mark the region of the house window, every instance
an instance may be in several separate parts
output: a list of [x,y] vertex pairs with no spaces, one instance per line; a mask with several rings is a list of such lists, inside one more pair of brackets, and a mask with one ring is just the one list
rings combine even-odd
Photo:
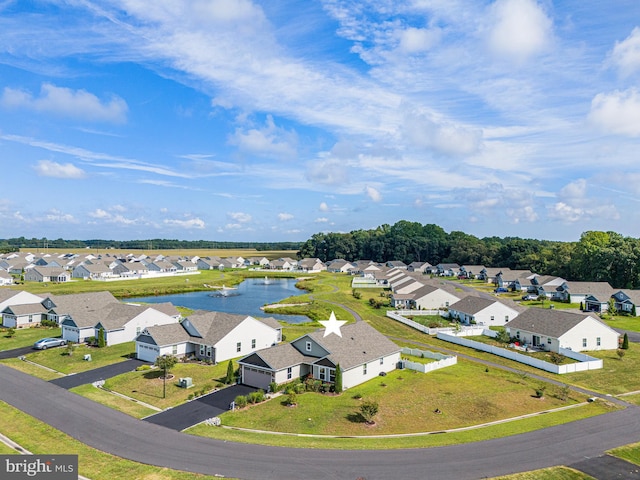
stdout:
[[449,305],[449,302],[447,302],[449,301],[445,302],[445,305],[448,309]]
[[367,364],[365,364],[367,363],[363,364],[363,375],[367,375]]
[[236,350],[238,353],[241,352],[242,349],[241,342],[237,342],[236,349]]
[[490,317],[490,321],[493,322],[494,322],[495,317],[493,315]]
[[207,357],[211,357],[212,355],[212,348],[211,346],[207,346],[206,351],[206,355]]
[[507,314],[505,317],[505,323],[509,321],[509,317]]
[[380,365],[383,365],[384,363],[384,357],[381,357],[379,360]]
[[172,348],[172,355],[177,355],[177,345],[173,345]]
[[520,339],[520,333],[518,330],[516,333],[516,338],[519,339]]
[[312,345],[310,341],[307,341],[306,344],[306,351],[311,351],[312,349]]
[[200,345],[199,348],[199,352],[200,356],[204,356],[205,354],[205,345]]
[[319,372],[319,379],[323,381],[326,381],[326,368],[322,367],[320,367]]
[[288,367],[287,370],[287,378],[289,381],[292,377],[292,367]]
[[139,335],[141,332],[141,327],[139,326],[137,327],[136,328],[136,335]]
[[31,322],[33,321],[32,315],[29,315],[28,317],[28,321]]
[[596,340],[596,344],[597,346],[601,346],[601,337],[597,337]]
[[583,338],[582,341],[582,345],[583,349],[585,347],[587,347],[587,338]]
[[551,338],[548,338],[547,343],[550,345],[552,342]]
[[256,348],[256,339],[252,339],[251,344],[251,348],[254,349]]

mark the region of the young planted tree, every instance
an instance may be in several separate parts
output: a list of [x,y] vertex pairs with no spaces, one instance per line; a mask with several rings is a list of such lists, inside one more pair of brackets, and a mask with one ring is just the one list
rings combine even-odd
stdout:
[[367,424],[371,425],[375,423],[375,418],[379,410],[379,406],[377,402],[373,401],[364,401],[360,406],[360,414]]
[[620,360],[622,361],[625,354],[626,353],[624,349],[620,348],[616,350],[616,352]]
[[335,377],[335,392],[338,394],[342,393],[343,389],[343,385],[342,372],[339,362],[336,366]]
[[235,376],[234,368],[232,360],[229,360],[227,368],[227,372],[224,381],[225,384],[230,384],[234,382]]
[[157,367],[164,370],[166,377],[169,374],[170,370],[174,368],[178,361],[177,357],[170,355],[163,355],[157,357],[154,363]]
[[97,345],[100,348],[105,347],[106,345],[106,333],[103,327],[102,326],[99,330],[98,334]]
[[628,334],[626,333],[624,333],[623,340],[621,348],[625,350],[629,349],[629,341]]

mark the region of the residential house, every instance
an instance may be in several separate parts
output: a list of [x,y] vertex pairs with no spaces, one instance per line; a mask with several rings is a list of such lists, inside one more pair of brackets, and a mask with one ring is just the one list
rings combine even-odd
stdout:
[[220,263],[220,258],[214,257],[215,258],[209,257],[205,257],[203,258],[198,258],[196,265],[199,270],[221,270],[225,267]]
[[471,279],[475,279],[480,276],[481,272],[486,268],[482,265],[461,265],[459,272],[459,276]]
[[281,384],[309,376],[326,383],[334,383],[336,368],[341,368],[343,389],[351,388],[395,369],[400,359],[400,348],[364,321],[341,326],[341,336],[331,333],[325,337],[323,329],[304,335],[293,341],[253,353],[239,360],[242,383],[257,388],[267,389],[271,382]]
[[269,262],[269,268],[273,270],[288,271],[292,271],[296,268],[297,262],[293,263],[290,259],[280,258],[281,259],[276,259]]
[[120,262],[115,263],[112,269],[113,273],[122,277],[140,277],[148,275],[149,271],[148,267],[142,263],[138,261],[124,263]]
[[0,289],[0,312],[4,310],[7,306],[26,304],[39,304],[43,301],[43,297],[22,290],[6,289]]
[[440,263],[436,265],[436,271],[437,275],[442,276],[452,277],[458,275],[460,271],[460,266],[456,263]]
[[176,260],[172,261],[172,262],[175,267],[177,272],[185,273],[186,272],[193,272],[198,270],[198,268],[196,264],[189,261],[174,261]]
[[273,318],[257,319],[250,316],[220,312],[198,311],[179,323],[183,331],[178,330],[173,324],[147,327],[136,339],[136,354],[139,359],[153,363],[158,356],[167,354],[176,355],[192,355],[202,360],[218,363],[275,345],[282,340],[282,326]]
[[608,301],[610,297],[614,295],[615,291],[608,282],[580,282],[566,281],[556,288],[556,292],[553,297],[554,300],[577,304],[584,303],[588,296],[592,296],[596,298]]
[[173,316],[160,310],[167,310],[167,304],[148,306],[120,303],[107,306],[100,319],[94,326],[94,335],[97,339],[101,329],[104,331],[106,344],[109,346],[134,341],[139,334],[146,328],[159,325],[174,324],[179,322],[179,313],[173,305],[169,304],[171,308],[169,313],[173,313]]
[[496,285],[500,288],[504,288],[515,291],[522,291],[522,283],[526,285],[525,290],[529,287],[533,273],[528,270],[519,270],[503,269],[496,279]]
[[552,309],[528,308],[504,326],[511,336],[516,338],[523,344],[556,352],[561,348],[577,351],[606,350],[617,349],[620,334],[589,313],[577,313]]
[[39,326],[42,320],[46,318],[47,310],[41,303],[29,303],[27,304],[12,305],[5,307],[2,311],[2,323],[5,328],[25,328]]
[[544,295],[551,299],[555,294],[557,288],[567,281],[560,277],[552,276],[534,276],[531,280],[531,287],[527,291],[537,294],[539,296]]
[[618,290],[613,296],[616,310],[621,313],[626,313],[635,316],[640,315],[640,290]]
[[428,273],[429,268],[433,266],[427,262],[412,262],[407,266],[407,270],[410,272],[415,272],[424,274]]
[[72,278],[81,278],[87,280],[103,280],[108,278],[112,278],[115,276],[111,269],[106,265],[102,263],[98,263],[92,264],[87,263],[76,266],[72,271]]
[[120,303],[109,291],[51,296],[45,299],[42,303],[48,308],[47,319],[59,322],[62,328],[62,337],[69,342],[82,342],[95,334],[95,325],[103,318],[108,307]]
[[297,269],[304,272],[318,272],[325,271],[327,268],[325,264],[318,258],[305,258],[297,262]]
[[407,266],[404,262],[395,260],[397,261],[387,261],[385,265],[389,268],[395,268],[403,270],[407,270]]
[[343,259],[337,259],[332,261],[327,264],[327,271],[331,273],[348,273],[351,269],[355,268],[355,264],[354,264]]
[[69,281],[71,276],[69,272],[59,267],[34,267],[25,271],[24,278],[25,281],[34,282],[49,282],[60,283]]
[[467,325],[474,324],[489,326],[503,326],[508,322],[516,317],[520,313],[517,309],[493,298],[470,295],[449,306],[449,316]]
[[413,297],[410,302],[411,308],[422,310],[430,310],[443,309],[447,308],[452,304],[460,300],[461,295],[452,293],[447,289],[441,288],[431,285],[425,285],[410,293]]
[[7,271],[3,270],[0,270],[0,286],[6,286],[11,285],[14,283],[14,279],[12,275],[10,275]]

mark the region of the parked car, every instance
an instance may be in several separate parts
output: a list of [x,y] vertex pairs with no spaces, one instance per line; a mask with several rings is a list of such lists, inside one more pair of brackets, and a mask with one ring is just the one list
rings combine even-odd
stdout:
[[494,291],[496,293],[507,293],[508,291],[508,289],[503,287],[497,287],[499,288],[495,288]]
[[538,299],[538,295],[532,294],[528,294],[523,296],[522,295],[522,300],[536,300]]
[[44,350],[48,348],[56,347],[66,345],[67,341],[63,339],[59,338],[44,338],[39,340],[34,343],[33,348],[41,350]]

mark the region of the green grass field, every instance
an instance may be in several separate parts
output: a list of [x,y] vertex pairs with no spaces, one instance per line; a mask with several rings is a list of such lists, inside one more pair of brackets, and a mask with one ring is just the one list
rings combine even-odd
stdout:
[[61,337],[61,328],[57,327],[35,327],[33,328],[29,328],[15,329],[15,333],[11,338],[8,334],[8,329],[4,328],[0,328],[0,351],[9,350],[24,347],[31,346],[39,339],[47,337]]
[[[35,351],[26,355],[27,359],[33,362],[47,367],[62,373],[68,374],[81,372],[124,361],[132,355],[135,351],[135,342],[127,342],[122,344],[100,348],[94,347],[90,347],[85,344],[74,345],[73,354],[68,356],[66,347]],[[84,360],[84,354],[91,354],[91,361]]]

